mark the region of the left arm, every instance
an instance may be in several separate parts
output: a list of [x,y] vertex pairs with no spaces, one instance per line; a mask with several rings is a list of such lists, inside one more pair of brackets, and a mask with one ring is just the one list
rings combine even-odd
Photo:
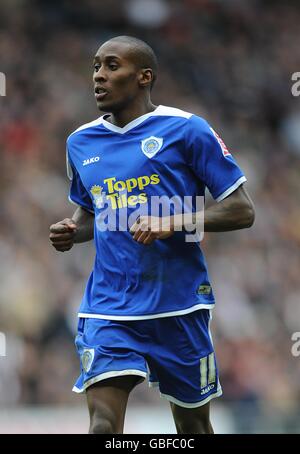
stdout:
[[[254,222],[255,216],[254,205],[245,189],[242,185],[222,201],[211,206],[204,213],[204,231],[213,232],[231,231],[251,227]],[[164,218],[149,216],[141,216],[138,222],[133,225],[130,230],[133,236],[133,239],[140,243],[147,245],[152,243],[156,239],[165,239],[173,235],[174,231],[181,230],[188,225],[184,224],[183,215],[178,215]],[[197,213],[192,214],[192,224],[196,229],[197,225]]]
[[250,198],[250,197],[245,188],[242,185],[226,198],[220,202],[213,205],[206,210],[204,214],[204,231],[211,232],[221,232],[241,229],[250,227],[253,225],[255,217],[255,212],[253,203]]

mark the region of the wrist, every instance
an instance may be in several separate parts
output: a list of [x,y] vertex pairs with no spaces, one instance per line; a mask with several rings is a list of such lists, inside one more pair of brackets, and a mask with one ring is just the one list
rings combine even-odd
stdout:
[[173,231],[179,231],[183,230],[184,223],[184,219],[182,214],[178,214],[170,217],[170,230]]

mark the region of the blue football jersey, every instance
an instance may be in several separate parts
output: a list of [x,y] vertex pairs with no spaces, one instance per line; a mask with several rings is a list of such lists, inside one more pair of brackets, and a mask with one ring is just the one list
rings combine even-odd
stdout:
[[[95,214],[94,238],[96,250],[94,268],[88,280],[78,316],[118,320],[135,320],[185,314],[203,308],[213,308],[214,298],[207,271],[205,260],[199,242],[185,242],[185,232],[176,232],[168,239],[154,241],[150,246],[137,243],[132,237],[126,224],[131,215],[140,208],[148,206],[153,196],[173,198],[175,194],[178,198],[204,196],[206,186],[216,201],[221,201],[247,180],[219,136],[204,119],[182,110],[160,105],[153,111],[138,118],[121,128],[108,122],[105,115],[94,121],[80,127],[67,138],[67,160],[71,184],[69,197],[72,202]],[[116,228],[103,228],[103,215],[108,209],[115,214]]]

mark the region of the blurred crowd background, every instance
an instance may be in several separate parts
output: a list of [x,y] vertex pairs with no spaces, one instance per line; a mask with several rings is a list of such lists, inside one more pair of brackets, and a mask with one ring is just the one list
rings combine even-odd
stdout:
[[[206,234],[203,244],[217,300],[212,327],[224,395],[212,404],[221,407],[234,423],[234,432],[300,432],[300,358],[291,355],[292,333],[300,331],[300,203],[300,99],[291,95],[292,74],[300,70],[299,34],[300,8],[298,1],[228,0],[87,0],[83,2],[67,0],[0,0],[0,69],[7,77],[6,97],[0,97],[0,160],[1,164],[0,281],[0,329],[7,337],[7,357],[0,357],[0,408],[28,406],[85,404],[70,390],[80,370],[73,342],[77,324],[76,313],[94,258],[93,244],[78,245],[69,253],[57,253],[48,242],[49,225],[73,214],[74,208],[67,200],[69,183],[65,171],[65,142],[68,135],[80,125],[98,117],[92,86],[92,59],[100,44],[112,36],[127,34],[146,40],[156,51],[160,64],[159,78],[153,93],[153,102],[178,107],[205,117],[223,138],[248,178],[247,187],[256,205],[256,223],[250,230],[220,234]],[[142,384],[134,392],[134,404],[150,408],[154,395]]]

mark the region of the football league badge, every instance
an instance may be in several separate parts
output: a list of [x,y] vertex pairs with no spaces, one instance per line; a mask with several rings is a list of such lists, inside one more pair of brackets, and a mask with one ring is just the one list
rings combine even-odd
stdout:
[[163,139],[152,136],[150,137],[145,139],[141,141],[141,148],[143,152],[148,158],[152,158],[161,148],[163,144]]
[[231,156],[231,154],[228,149],[227,147],[221,138],[211,126],[210,129],[213,133],[217,140],[222,150],[224,157],[229,156]]

